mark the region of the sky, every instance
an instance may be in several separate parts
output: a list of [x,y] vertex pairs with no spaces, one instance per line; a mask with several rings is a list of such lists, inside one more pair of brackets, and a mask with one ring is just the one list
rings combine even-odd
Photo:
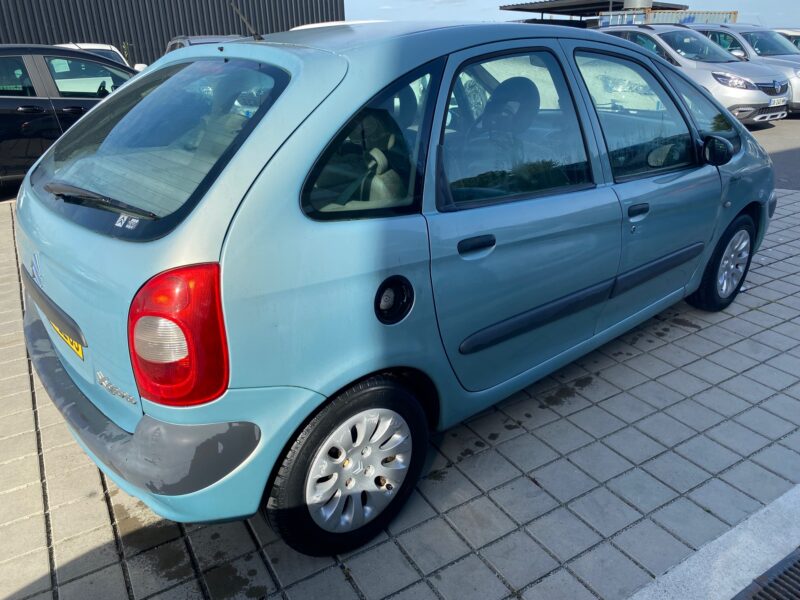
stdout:
[[[347,20],[373,19],[390,20],[470,20],[489,21],[516,20],[524,17],[525,13],[498,10],[499,5],[521,2],[523,0],[345,0],[345,11]],[[800,0],[696,0],[669,0],[676,3],[688,4],[691,10],[739,10],[738,22],[759,24],[766,26],[800,27]]]

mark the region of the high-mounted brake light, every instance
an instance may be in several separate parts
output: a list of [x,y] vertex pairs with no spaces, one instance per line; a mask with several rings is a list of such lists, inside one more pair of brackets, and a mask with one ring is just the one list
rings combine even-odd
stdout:
[[216,262],[182,267],[160,273],[145,283],[135,296],[131,305],[128,322],[128,335],[131,358],[137,386],[142,397],[157,403],[176,406],[189,406],[208,402],[220,397],[227,387],[229,374],[228,352],[221,304],[220,267]]

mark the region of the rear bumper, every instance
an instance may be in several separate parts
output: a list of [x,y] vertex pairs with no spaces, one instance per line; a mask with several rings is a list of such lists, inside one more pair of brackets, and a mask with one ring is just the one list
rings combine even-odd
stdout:
[[159,421],[145,414],[132,434],[120,428],[103,414],[81,391],[73,382],[60,361],[37,311],[31,309],[25,312],[25,336],[32,363],[50,397],[81,444],[108,470],[133,485],[158,495],[175,496],[193,493],[216,483],[242,464],[258,445],[262,433],[255,423],[245,422],[181,425]]
[[178,522],[201,522],[222,521],[247,517],[257,511],[273,467],[296,430],[325,397],[309,390],[292,387],[229,389],[223,397],[203,407],[179,408],[148,405],[148,411],[132,434],[120,428],[97,408],[76,385],[62,364],[30,297],[26,296],[25,337],[32,362],[48,394],[65,419],[77,441],[99,468],[123,490],[141,500],[159,515]]

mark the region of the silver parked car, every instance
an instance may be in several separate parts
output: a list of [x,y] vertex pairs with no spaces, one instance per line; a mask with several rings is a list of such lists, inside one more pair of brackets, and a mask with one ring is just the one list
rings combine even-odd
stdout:
[[680,68],[692,79],[707,90],[745,124],[761,123],[785,118],[787,114],[789,83],[787,78],[770,67],[743,61],[727,52],[698,32],[683,25],[640,25],[636,26],[620,26],[604,28],[603,32],[628,40],[657,54],[672,64]]
[[700,24],[691,26],[735,56],[753,63],[767,66],[777,71],[790,82],[790,97],[788,105],[789,112],[800,112],[800,49],[779,32],[752,25],[733,25]]
[[778,28],[774,30],[776,31],[785,37],[797,47],[800,49],[800,28]]

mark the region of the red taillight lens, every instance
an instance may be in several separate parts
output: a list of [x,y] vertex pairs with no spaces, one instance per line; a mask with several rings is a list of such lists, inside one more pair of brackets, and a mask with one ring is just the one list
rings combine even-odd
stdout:
[[138,389],[142,397],[157,403],[178,406],[195,405],[211,401],[219,397],[227,388],[229,373],[227,344],[221,305],[220,272],[219,264],[209,263],[182,267],[167,271],[153,277],[138,291],[131,305],[128,322],[128,335],[131,358]]

